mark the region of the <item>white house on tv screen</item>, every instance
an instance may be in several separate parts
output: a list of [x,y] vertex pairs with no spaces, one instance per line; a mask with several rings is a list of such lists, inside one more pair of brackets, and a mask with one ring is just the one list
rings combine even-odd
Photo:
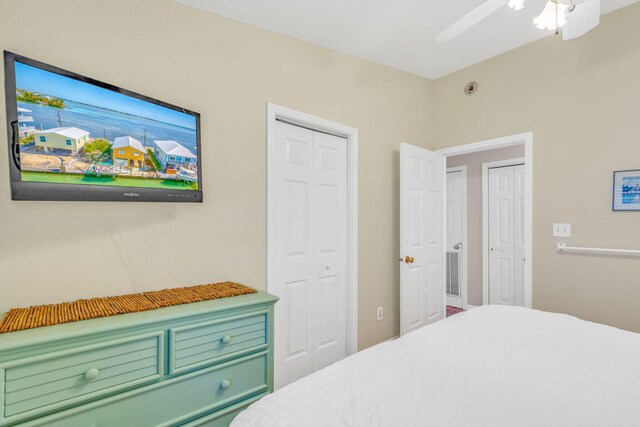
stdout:
[[161,164],[163,168],[172,167],[178,167],[184,165],[197,165],[197,156],[188,149],[175,141],[169,140],[154,141],[156,146],[154,154]]
[[41,131],[33,132],[35,145],[37,150],[47,153],[49,150],[54,149],[68,150],[73,154],[78,153],[83,147],[88,140],[89,136],[89,132],[83,130],[75,127],[58,127]]

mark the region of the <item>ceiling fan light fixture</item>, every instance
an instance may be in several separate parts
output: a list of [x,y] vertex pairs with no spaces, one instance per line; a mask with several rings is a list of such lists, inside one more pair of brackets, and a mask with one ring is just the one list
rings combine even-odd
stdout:
[[533,23],[538,29],[545,30],[555,30],[557,31],[567,23],[567,12],[570,6],[551,0],[549,0],[541,14],[534,18]]
[[508,6],[514,10],[520,10],[524,8],[524,5],[526,0],[509,0]]

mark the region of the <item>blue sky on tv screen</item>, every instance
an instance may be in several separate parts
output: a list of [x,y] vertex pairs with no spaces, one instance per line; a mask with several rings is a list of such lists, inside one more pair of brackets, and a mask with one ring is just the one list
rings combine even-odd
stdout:
[[71,101],[75,101],[107,109],[135,115],[191,129],[196,129],[196,121],[194,116],[180,112],[105,89],[18,62],[16,62],[16,84],[17,88],[49,95]]

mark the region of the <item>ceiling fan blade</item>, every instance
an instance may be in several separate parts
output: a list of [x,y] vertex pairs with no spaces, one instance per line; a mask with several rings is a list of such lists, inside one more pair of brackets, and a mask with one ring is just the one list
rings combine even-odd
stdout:
[[438,42],[445,42],[450,41],[471,28],[489,16],[508,3],[508,0],[488,0],[457,21],[437,35],[434,39]]
[[567,19],[567,24],[562,28],[563,40],[570,40],[581,36],[597,26],[600,22],[601,6],[601,0],[589,0],[577,5],[574,11],[568,14]]

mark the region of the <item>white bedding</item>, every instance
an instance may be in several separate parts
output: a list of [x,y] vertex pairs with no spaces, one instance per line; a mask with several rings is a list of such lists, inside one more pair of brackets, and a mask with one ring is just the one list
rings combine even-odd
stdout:
[[487,306],[473,309],[416,331],[394,341],[386,342],[365,350],[283,388],[253,404],[233,421],[232,427],[347,426],[492,426],[581,426],[640,427],[640,335],[585,321],[569,316],[513,307]]

